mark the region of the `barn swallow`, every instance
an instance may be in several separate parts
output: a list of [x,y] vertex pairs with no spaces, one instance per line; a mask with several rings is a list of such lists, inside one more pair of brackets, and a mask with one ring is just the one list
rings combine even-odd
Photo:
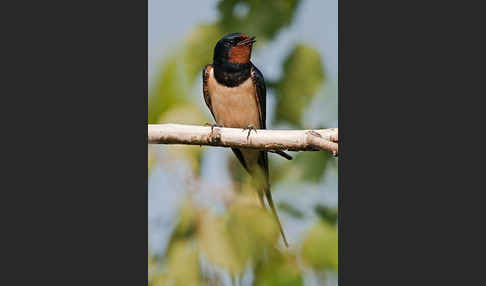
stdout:
[[[252,48],[256,38],[243,33],[233,33],[227,35],[217,42],[214,49],[213,63],[205,66],[203,70],[203,92],[205,101],[215,121],[217,126],[236,128],[241,128],[248,131],[248,137],[253,129],[266,129],[266,88],[263,75],[250,61]],[[267,151],[243,148],[232,148],[232,150],[244,168],[253,178],[257,184],[258,198],[265,209],[264,194],[278,224],[284,243],[288,247],[287,241],[273,202],[270,190],[268,160]],[[282,151],[272,151],[290,160],[292,157]]]

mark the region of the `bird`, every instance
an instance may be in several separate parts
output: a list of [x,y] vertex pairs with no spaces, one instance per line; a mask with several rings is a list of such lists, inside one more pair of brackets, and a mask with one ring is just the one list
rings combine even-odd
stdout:
[[[248,138],[252,130],[256,133],[258,129],[266,129],[266,88],[263,75],[251,61],[251,53],[253,45],[256,41],[256,37],[241,33],[231,33],[220,39],[215,45],[213,55],[213,63],[205,66],[202,71],[204,100],[217,124],[211,124],[211,135],[214,127],[222,127],[241,128],[248,131]],[[288,243],[273,202],[269,181],[268,152],[246,148],[231,148],[241,164],[256,182],[258,197],[262,207],[266,210],[264,195],[278,225],[284,243],[288,248]],[[281,150],[271,151],[291,161],[292,157]]]

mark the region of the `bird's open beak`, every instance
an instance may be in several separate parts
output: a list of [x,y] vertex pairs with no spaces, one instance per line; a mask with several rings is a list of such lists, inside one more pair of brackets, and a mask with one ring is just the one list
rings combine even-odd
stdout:
[[255,38],[257,37],[253,36],[251,37],[249,37],[237,43],[239,44],[237,44],[238,46],[243,45],[250,45],[254,43],[255,42],[256,42]]

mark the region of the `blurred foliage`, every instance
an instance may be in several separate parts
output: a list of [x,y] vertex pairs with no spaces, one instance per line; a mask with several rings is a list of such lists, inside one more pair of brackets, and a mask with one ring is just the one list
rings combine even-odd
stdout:
[[277,100],[276,122],[286,121],[294,125],[299,128],[302,128],[301,121],[303,111],[306,108],[321,86],[324,79],[324,71],[319,52],[313,48],[303,44],[298,44],[284,62],[283,69],[283,77],[276,84],[276,90],[278,95]]
[[[231,176],[232,188],[226,192],[236,191],[229,201],[225,202],[226,208],[223,213],[216,213],[197,204],[191,196],[180,205],[178,220],[172,232],[164,254],[160,256],[149,255],[149,286],[174,285],[225,285],[220,276],[205,271],[208,265],[217,269],[222,269],[237,279],[250,268],[254,274],[253,285],[303,285],[303,268],[309,268],[321,272],[328,271],[337,272],[337,210],[318,205],[314,210],[319,219],[303,234],[302,242],[292,240],[290,249],[284,249],[278,228],[272,216],[260,206],[248,175],[229,149],[221,149],[228,154],[226,163]],[[302,0],[276,0],[272,1],[242,0],[220,0],[217,6],[219,17],[215,22],[199,24],[184,40],[179,48],[165,58],[154,84],[149,88],[148,124],[168,122],[199,125],[212,121],[203,100],[201,81],[202,68],[211,62],[214,45],[225,33],[242,32],[256,36],[258,41],[252,53],[258,52],[262,44],[276,39],[282,29],[292,24]],[[325,95],[321,91],[327,79],[319,52],[308,44],[300,42],[291,47],[287,56],[281,63],[282,73],[280,77],[267,82],[267,88],[274,97],[276,105],[273,118],[267,118],[267,126],[280,125],[286,128],[315,128],[319,126],[305,126],[305,114],[312,111],[311,102]],[[283,182],[316,184],[321,182],[327,169],[337,167],[337,160],[325,152],[295,152],[291,162],[270,153],[270,181],[273,187]],[[155,164],[164,164],[168,166],[184,161],[190,168],[192,175],[191,180],[198,182],[205,147],[189,146],[162,146],[156,150],[149,147],[149,174]],[[306,219],[307,215],[290,201],[279,201],[277,206],[282,218],[284,214],[298,220]],[[197,95],[192,96],[197,83]],[[157,152],[163,152],[163,156],[158,156]],[[258,67],[264,72],[264,67]]]
[[195,235],[197,226],[196,217],[198,215],[198,211],[192,202],[193,201],[187,200],[181,205],[179,215],[179,220],[171,235],[167,248],[166,255],[170,255],[172,249],[177,242],[182,241],[190,241],[193,237]]
[[287,213],[296,218],[300,218],[304,217],[303,213],[299,210],[295,208],[290,204],[285,202],[280,202],[282,203],[278,203],[278,209]]
[[203,66],[212,62],[212,57],[214,45],[221,37],[222,32],[220,26],[216,24],[203,24],[205,25],[200,25],[194,29],[186,40],[184,52],[184,59],[183,59],[185,70],[190,80],[194,80],[197,76],[201,77]]
[[337,271],[338,267],[338,241],[337,230],[335,226],[331,226],[328,222],[320,221],[311,228],[304,241],[302,247],[302,256],[305,263],[316,269],[321,270],[331,269],[332,270]]
[[254,282],[254,286],[298,286],[303,285],[303,280],[301,272],[297,263],[297,256],[289,252],[280,252],[273,249],[268,250],[268,263],[262,263],[257,265],[255,274],[256,278]]
[[[232,181],[239,185],[241,185],[246,182],[248,181],[248,177],[249,177],[246,171],[241,167],[241,163],[239,161],[236,157],[237,156],[228,156],[227,164],[229,172],[231,176]],[[228,150],[227,152],[233,154],[233,152]]]
[[184,85],[182,85],[183,77],[176,55],[168,58],[161,72],[160,78],[156,82],[155,86],[151,91],[151,95],[149,96],[148,113],[148,123],[151,124],[158,123],[160,116],[176,105],[186,102],[187,98],[187,91]]
[[283,180],[302,181],[313,183],[318,183],[321,181],[326,169],[330,166],[335,168],[337,165],[336,158],[332,157],[332,155],[326,152],[299,152],[293,155],[294,158],[291,164],[286,164],[285,161],[277,161],[272,166],[272,171],[270,175],[270,182],[273,184]]
[[[221,17],[219,24],[224,28],[223,32],[230,33],[237,31],[243,31],[248,34],[254,35],[259,39],[272,40],[277,34],[279,30],[291,24],[298,6],[301,0],[277,0],[271,1],[249,0],[224,0],[219,2],[218,7]],[[272,11],[270,15],[267,11]]]
[[[201,122],[205,122],[206,118],[199,107],[189,102],[181,102],[166,111],[161,117],[159,121],[161,122],[176,122],[182,124],[188,124],[201,125]],[[195,148],[195,146],[185,145],[179,145],[175,146],[170,146],[167,150],[168,155],[175,160],[185,160],[193,170],[194,174],[198,175],[200,173],[201,161],[203,152],[203,148]]]
[[315,211],[320,218],[331,225],[335,225],[337,223],[338,211],[337,209],[329,208],[323,205],[320,205],[320,204],[315,207]]
[[257,201],[248,194],[240,194],[237,199],[223,216],[217,216],[206,214],[202,220],[200,241],[201,245],[201,250],[211,262],[227,270],[234,275],[238,275],[243,272],[247,264],[258,259],[262,254],[265,249],[275,245],[279,238],[279,233],[278,228],[273,218],[270,214],[257,205]]
[[198,253],[197,250],[190,241],[180,240],[175,242],[173,246],[172,246],[168,255],[168,267],[170,270],[162,283],[154,286],[181,286],[200,285],[200,274]]
[[321,178],[332,157],[331,153],[325,152],[301,152],[296,156],[295,160],[295,164],[300,167],[296,170],[302,179],[317,183]]
[[156,161],[155,156],[153,153],[153,150],[150,148],[148,148],[148,170],[149,174]]

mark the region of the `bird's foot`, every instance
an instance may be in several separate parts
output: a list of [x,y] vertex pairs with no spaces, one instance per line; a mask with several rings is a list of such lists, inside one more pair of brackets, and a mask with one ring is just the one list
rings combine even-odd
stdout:
[[208,140],[211,142],[213,142],[214,136],[214,128],[217,127],[223,127],[223,125],[219,124],[215,123],[217,124],[209,123],[205,123],[205,126],[209,126],[211,127],[211,131],[209,137],[208,135]]
[[245,128],[244,127],[242,131],[245,132],[247,129],[248,131],[247,140],[249,140],[249,137],[252,130],[256,133],[257,133],[257,129],[252,125],[251,124],[249,125]]

